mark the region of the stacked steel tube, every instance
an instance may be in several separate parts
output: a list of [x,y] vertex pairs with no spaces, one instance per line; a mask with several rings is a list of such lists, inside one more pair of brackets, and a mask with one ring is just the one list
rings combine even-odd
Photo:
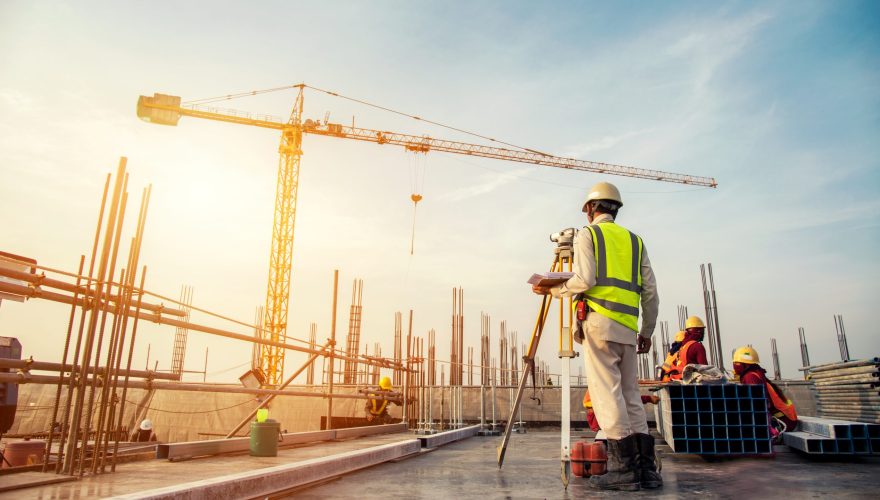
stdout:
[[807,367],[807,376],[814,384],[818,408],[822,417],[869,423],[880,423],[880,358],[876,357],[868,359],[834,363]]

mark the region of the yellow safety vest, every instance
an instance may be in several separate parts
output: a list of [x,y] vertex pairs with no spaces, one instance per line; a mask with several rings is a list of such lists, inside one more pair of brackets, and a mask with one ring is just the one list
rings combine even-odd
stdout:
[[[384,412],[388,404],[388,400],[371,399],[371,404],[370,413],[375,416],[381,416]],[[371,394],[369,395],[375,397],[375,394]]]
[[611,221],[608,221],[586,227],[591,233],[596,265],[596,285],[585,292],[587,302],[591,309],[637,332],[640,300],[642,285],[640,269],[643,243],[640,237]]

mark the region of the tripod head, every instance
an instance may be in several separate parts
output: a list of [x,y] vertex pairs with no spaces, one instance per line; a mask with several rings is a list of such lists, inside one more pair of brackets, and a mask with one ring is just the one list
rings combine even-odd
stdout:
[[557,245],[554,251],[558,258],[562,258],[567,261],[571,260],[573,253],[572,251],[574,238],[576,237],[578,230],[575,228],[567,228],[550,235],[550,240]]
[[557,247],[570,247],[573,245],[573,241],[578,231],[576,228],[567,228],[555,233],[550,234],[550,241],[557,243]]

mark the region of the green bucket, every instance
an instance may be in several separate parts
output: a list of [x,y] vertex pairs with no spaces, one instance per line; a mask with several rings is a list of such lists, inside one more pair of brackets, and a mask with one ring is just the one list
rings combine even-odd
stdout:
[[278,446],[278,442],[280,431],[280,422],[270,419],[263,422],[252,422],[250,429],[250,456],[273,457],[277,456]]

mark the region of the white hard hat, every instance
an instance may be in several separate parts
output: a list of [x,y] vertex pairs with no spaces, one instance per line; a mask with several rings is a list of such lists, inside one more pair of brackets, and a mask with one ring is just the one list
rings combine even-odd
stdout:
[[139,426],[141,430],[152,430],[153,426],[152,422],[148,419],[144,419],[140,424],[140,426]]
[[599,182],[592,187],[588,193],[587,197],[582,209],[583,213],[587,211],[587,206],[590,202],[595,201],[603,200],[615,202],[622,207],[623,205],[622,198],[617,187],[610,183],[606,182]]

